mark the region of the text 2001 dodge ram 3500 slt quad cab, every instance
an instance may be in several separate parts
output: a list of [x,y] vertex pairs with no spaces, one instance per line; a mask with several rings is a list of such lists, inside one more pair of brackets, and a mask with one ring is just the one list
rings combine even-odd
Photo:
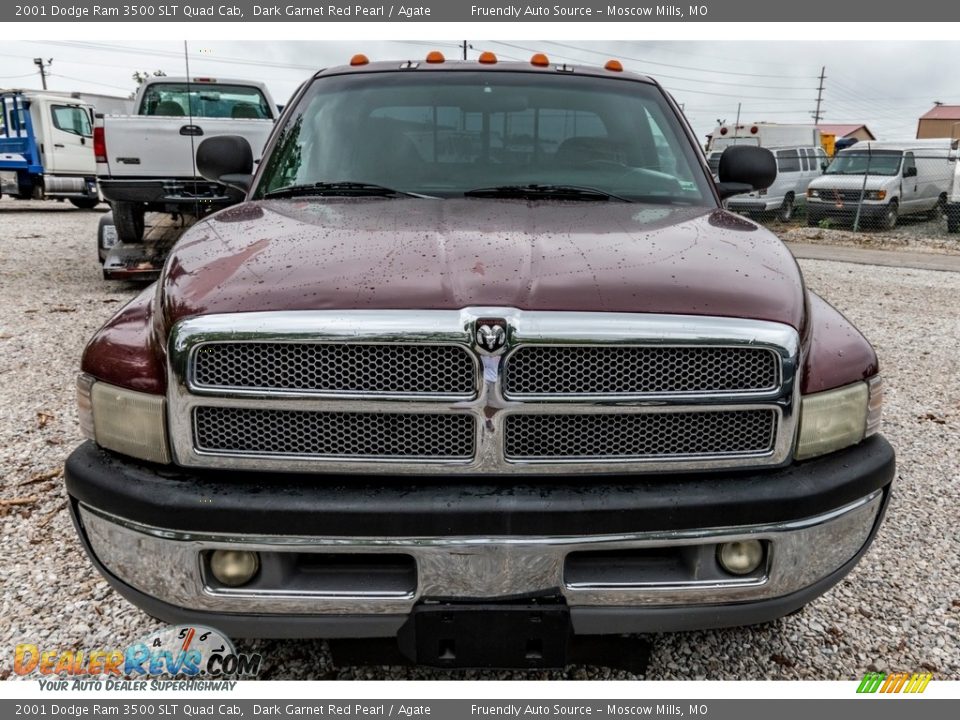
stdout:
[[237,637],[397,637],[414,661],[441,664],[562,664],[571,637],[756,624],[797,610],[839,581],[866,551],[885,511],[894,472],[894,452],[878,432],[882,390],[874,349],[840,313],[806,289],[794,258],[772,233],[721,208],[721,198],[769,183],[776,166],[768,151],[750,146],[727,150],[715,185],[695,137],[673,100],[655,81],[622,71],[615,61],[598,69],[525,63],[453,62],[354,63],[320,72],[290,102],[257,167],[248,143],[238,136],[208,139],[197,150],[203,176],[244,189],[247,201],[203,219],[174,246],[160,279],[107,322],[86,347],[79,384],[80,420],[89,439],[70,456],[65,476],[78,531],[91,560],[122,595],[161,620],[209,624]]

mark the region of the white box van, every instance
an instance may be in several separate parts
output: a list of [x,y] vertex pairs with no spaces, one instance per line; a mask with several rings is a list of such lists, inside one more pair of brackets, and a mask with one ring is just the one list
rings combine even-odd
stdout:
[[720,151],[732,145],[747,144],[768,148],[776,148],[809,146],[816,147],[821,146],[821,133],[814,124],[797,124],[757,122],[749,124],[728,125],[721,123],[712,131],[706,152]]
[[945,211],[954,172],[949,140],[914,141],[903,142],[861,142],[838,153],[822,177],[811,182],[807,190],[807,211],[808,225],[816,225],[827,217],[851,222],[857,215],[858,204],[860,222],[865,225],[890,229],[896,226],[899,217],[923,213],[935,216]]
[[[797,205],[801,205],[805,202],[807,186],[815,179],[821,176],[828,163],[828,157],[821,146],[798,147],[768,147],[777,159],[777,177],[768,189],[733,196],[726,201],[725,206],[731,211],[746,214],[753,214],[775,211],[779,220],[788,221],[792,218]],[[718,168],[722,150],[716,150],[708,155],[708,162],[713,172]]]

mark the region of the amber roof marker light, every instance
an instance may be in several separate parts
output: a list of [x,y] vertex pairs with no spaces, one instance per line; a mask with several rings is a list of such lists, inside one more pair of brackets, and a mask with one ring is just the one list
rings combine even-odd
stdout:
[[536,53],[531,57],[530,62],[533,65],[537,67],[549,67],[549,60],[546,54],[542,53]]
[[497,58],[495,54],[489,51],[484,51],[479,55],[478,62],[482,64],[497,64]]
[[368,64],[370,62],[367,56],[363,54],[356,54],[351,57],[350,64],[352,66],[360,66]]
[[609,59],[604,66],[605,70],[616,72],[623,72],[623,67],[622,63],[618,60],[614,59]]
[[445,57],[440,51],[434,50],[428,53],[425,59],[427,63],[434,64],[439,64],[445,62]]

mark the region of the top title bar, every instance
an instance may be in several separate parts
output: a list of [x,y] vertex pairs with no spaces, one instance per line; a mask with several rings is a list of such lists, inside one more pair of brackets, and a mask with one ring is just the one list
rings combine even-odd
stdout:
[[637,0],[625,2],[552,2],[544,3],[478,2],[474,0],[434,0],[409,4],[364,1],[358,2],[279,2],[275,4],[250,0],[235,0],[231,2],[129,1],[116,0],[46,2],[20,2],[0,6],[1,22],[131,22],[304,22],[609,22],[632,23],[669,22],[807,22],[890,21],[943,22],[960,20],[960,4],[945,4],[940,0],[914,0],[908,4],[880,0],[866,5],[854,2],[838,3],[834,0],[807,0],[801,3],[772,3],[767,0],[693,0],[698,3],[657,4]]

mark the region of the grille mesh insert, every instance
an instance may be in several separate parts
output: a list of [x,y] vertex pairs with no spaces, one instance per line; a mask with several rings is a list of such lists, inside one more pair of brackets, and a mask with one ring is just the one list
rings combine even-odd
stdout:
[[295,391],[418,394],[430,394],[468,396],[475,392],[474,365],[466,350],[456,346],[422,345],[391,345],[292,343],[210,343],[197,348],[193,379],[199,386]]
[[332,412],[243,408],[197,407],[194,416],[196,445],[202,451],[272,455],[343,457],[468,459],[473,456],[475,427],[473,416],[465,414],[425,414]]
[[655,458],[690,455],[729,455],[771,451],[776,430],[777,416],[774,410],[726,411],[625,414],[520,414],[507,416],[505,426],[505,453],[511,459],[585,458],[609,457],[624,458]]
[[526,346],[520,348],[506,360],[504,371],[504,387],[507,395],[610,395],[711,392],[743,392],[774,389],[779,383],[779,360],[771,351],[761,348],[687,347],[594,347]]

